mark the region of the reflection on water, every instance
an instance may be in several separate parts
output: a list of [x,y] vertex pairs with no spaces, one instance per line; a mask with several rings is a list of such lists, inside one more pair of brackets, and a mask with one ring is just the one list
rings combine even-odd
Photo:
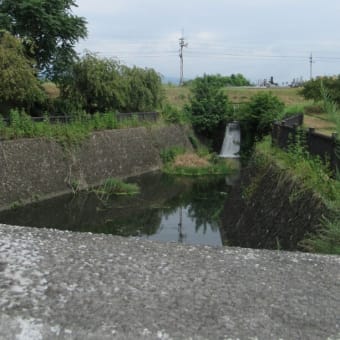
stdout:
[[42,227],[48,227],[66,230],[110,234],[126,236],[137,236],[154,240],[180,242],[194,244],[204,244],[216,246],[222,246],[220,231],[220,217],[225,199],[227,188],[226,179],[222,177],[192,179],[183,177],[177,178],[164,175],[160,173],[151,173],[131,179],[128,181],[138,183],[141,189],[141,193],[132,197],[112,197],[110,201],[102,202],[94,193],[82,192],[76,195],[67,195],[53,199],[0,213],[0,222],[9,224]]

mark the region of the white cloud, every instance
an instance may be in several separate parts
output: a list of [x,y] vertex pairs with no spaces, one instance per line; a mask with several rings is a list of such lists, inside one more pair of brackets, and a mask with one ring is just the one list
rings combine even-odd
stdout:
[[[259,78],[268,77],[268,73],[272,74],[277,73],[279,77],[308,76],[308,57],[311,51],[324,56],[340,56],[340,27],[338,18],[340,7],[338,0],[257,0],[218,0],[213,1],[199,0],[162,0],[116,0],[112,2],[108,0],[79,0],[76,13],[87,18],[89,23],[89,38],[79,45],[78,50],[88,49],[100,52],[104,56],[118,56],[129,64],[153,67],[165,75],[178,74],[178,40],[184,27],[184,34],[190,46],[185,50],[185,71],[187,76],[213,72],[227,73],[248,72],[245,76]],[[340,66],[340,62],[327,63],[320,61],[316,68],[321,73],[336,73]],[[287,58],[286,60],[271,58],[260,58],[261,55],[272,56],[280,55],[293,56],[306,56],[307,63],[302,59]]]

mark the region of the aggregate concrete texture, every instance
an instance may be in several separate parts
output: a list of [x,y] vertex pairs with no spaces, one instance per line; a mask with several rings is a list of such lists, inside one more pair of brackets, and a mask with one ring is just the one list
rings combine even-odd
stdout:
[[0,339],[340,339],[340,258],[335,256],[324,256],[308,254],[233,248],[214,248],[203,246],[187,246],[171,243],[161,243],[103,235],[98,235],[0,225]]

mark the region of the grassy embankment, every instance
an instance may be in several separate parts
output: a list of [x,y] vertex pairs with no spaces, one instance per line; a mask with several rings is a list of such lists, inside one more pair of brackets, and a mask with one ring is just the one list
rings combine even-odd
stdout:
[[[317,132],[328,135],[331,135],[334,131],[335,133],[334,124],[327,113],[323,112],[322,105],[309,100],[305,100],[299,93],[300,88],[267,88],[245,87],[229,87],[224,89],[225,92],[228,96],[230,102],[235,103],[244,103],[250,100],[253,95],[263,92],[270,92],[272,93],[285,103],[287,112],[304,113],[304,126],[315,128]],[[190,87],[168,86],[164,86],[166,99],[172,106],[180,109],[189,101],[190,91]]]
[[328,167],[324,165],[320,159],[310,156],[303,148],[298,145],[293,147],[287,152],[272,146],[269,136],[267,139],[257,145],[256,154],[255,159],[261,160],[262,166],[267,163],[276,163],[291,178],[298,182],[301,187],[300,194],[307,190],[314,192],[317,197],[322,201],[328,212],[327,219],[320,221],[321,227],[316,234],[310,235],[301,243],[302,247],[308,251],[319,253],[332,254],[340,255],[340,178],[333,178]]
[[80,143],[85,139],[90,136],[91,132],[102,130],[118,129],[142,126],[159,125],[163,125],[162,121],[157,122],[139,121],[137,117],[134,117],[123,120],[117,120],[116,112],[107,112],[104,114],[99,114],[89,115],[83,114],[76,116],[68,123],[50,123],[47,115],[45,120],[40,122],[33,122],[29,116],[23,112],[12,110],[10,114],[10,120],[9,124],[5,124],[1,118],[0,121],[0,139],[6,139],[29,138],[35,138],[44,137],[53,139],[60,143],[61,145],[66,146],[76,145]]

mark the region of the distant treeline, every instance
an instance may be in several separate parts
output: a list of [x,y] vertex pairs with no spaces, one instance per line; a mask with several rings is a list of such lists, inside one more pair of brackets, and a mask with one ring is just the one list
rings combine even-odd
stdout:
[[[250,86],[251,84],[243,75],[238,73],[239,74],[232,74],[229,76],[223,76],[219,74],[213,75],[204,75],[204,76],[209,83],[218,87],[237,86]],[[187,86],[191,86],[196,80],[195,78],[194,80],[190,80],[185,82],[184,85]]]

